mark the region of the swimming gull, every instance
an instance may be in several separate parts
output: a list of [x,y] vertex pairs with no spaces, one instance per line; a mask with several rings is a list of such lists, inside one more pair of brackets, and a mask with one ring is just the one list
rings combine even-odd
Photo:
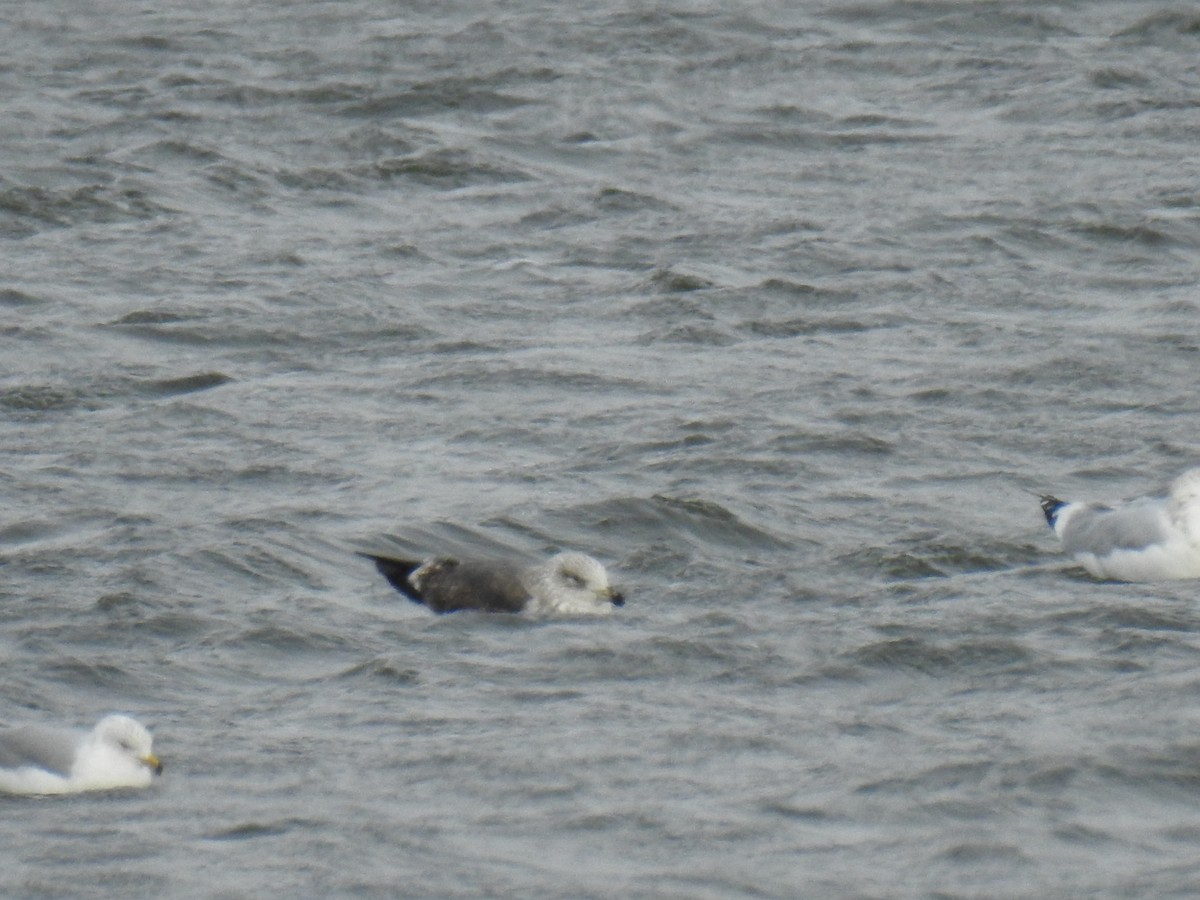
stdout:
[[23,726],[0,730],[0,791],[21,794],[62,794],[86,791],[149,786],[154,774],[162,774],[162,765],[152,751],[152,736],[140,723],[125,715],[107,715],[89,732],[41,726]]
[[1062,542],[1063,547],[1095,577],[1123,581],[1151,581],[1200,577],[1200,468],[1194,468],[1179,476],[1174,482],[1167,497],[1145,497],[1114,506],[1091,503],[1065,502],[1048,495],[1041,496],[1041,505],[1048,523]]
[[361,556],[371,560],[392,586],[410,599],[438,613],[471,610],[494,612],[571,615],[605,613],[624,604],[624,596],[610,585],[606,570],[598,560],[579,552],[559,553],[543,563],[526,567],[507,562],[486,560],[468,561],[444,556],[421,561],[404,559],[359,552]]

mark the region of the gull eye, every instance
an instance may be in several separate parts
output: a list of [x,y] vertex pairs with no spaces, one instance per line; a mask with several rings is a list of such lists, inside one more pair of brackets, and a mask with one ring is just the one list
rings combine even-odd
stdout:
[[563,572],[564,581],[565,580],[575,587],[584,587],[586,583],[584,579],[578,575],[572,572]]

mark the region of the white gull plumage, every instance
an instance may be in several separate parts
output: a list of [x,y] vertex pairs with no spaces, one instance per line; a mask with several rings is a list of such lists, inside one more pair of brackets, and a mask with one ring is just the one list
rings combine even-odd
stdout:
[[145,727],[130,717],[122,715],[111,715],[103,717],[90,732],[43,726],[22,726],[0,730],[0,792],[23,794],[61,794],[87,791],[149,786],[154,774],[161,774],[162,765],[152,751],[152,737]]
[[1167,497],[1145,497],[1112,506],[1093,503],[1065,502],[1048,495],[1041,496],[1041,504],[1047,520],[1064,547],[1089,573],[1098,578],[1131,582],[1200,578],[1200,467],[1181,474],[1173,483]]

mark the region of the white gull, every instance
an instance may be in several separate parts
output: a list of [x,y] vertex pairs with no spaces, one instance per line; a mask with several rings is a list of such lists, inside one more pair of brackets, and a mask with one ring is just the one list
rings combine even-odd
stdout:
[[62,794],[86,791],[149,786],[154,774],[161,774],[162,765],[152,751],[152,737],[145,727],[130,717],[122,715],[105,716],[90,732],[42,726],[22,726],[0,730],[0,792],[23,794]]
[[1174,579],[1200,578],[1200,468],[1194,468],[1178,476],[1166,497],[1145,497],[1115,505],[1063,501],[1048,495],[1041,496],[1041,505],[1049,524],[1067,551],[1096,578],[1124,581],[1152,581]]

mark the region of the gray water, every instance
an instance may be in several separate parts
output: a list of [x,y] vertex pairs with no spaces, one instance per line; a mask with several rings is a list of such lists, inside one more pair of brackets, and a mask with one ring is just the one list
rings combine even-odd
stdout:
[[[1200,255],[1200,20],[1186,5],[1145,2],[590,3],[128,2],[10,4],[0,36],[0,498],[0,721],[91,725],[104,711],[125,710],[151,726],[167,772],[150,791],[0,800],[0,892],[6,897],[1168,897],[1200,892],[1200,621],[1195,584],[1097,584],[1061,556],[1030,491],[1109,499],[1157,490],[1200,458],[1196,273]],[[581,548],[604,560],[630,602],[608,619],[540,621],[466,614],[438,618],[396,595],[354,550],[386,543],[534,555]]]

